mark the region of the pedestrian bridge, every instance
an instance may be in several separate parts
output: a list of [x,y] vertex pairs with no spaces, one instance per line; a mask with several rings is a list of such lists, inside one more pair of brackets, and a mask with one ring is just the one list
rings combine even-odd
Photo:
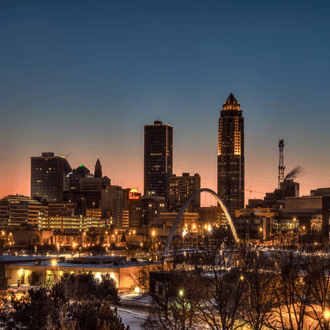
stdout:
[[218,202],[223,210],[229,223],[233,236],[236,242],[238,242],[239,241],[237,235],[232,219],[227,209],[218,194],[217,194],[212,190],[208,188],[202,188],[197,190],[190,196],[182,207],[175,220],[172,227],[169,235],[167,239],[164,251],[163,257],[165,258],[165,257],[168,252],[171,243],[178,225],[181,219],[181,218],[185,211],[188,207],[190,202],[198,195],[203,192],[207,192],[209,193],[214,197],[215,197]]

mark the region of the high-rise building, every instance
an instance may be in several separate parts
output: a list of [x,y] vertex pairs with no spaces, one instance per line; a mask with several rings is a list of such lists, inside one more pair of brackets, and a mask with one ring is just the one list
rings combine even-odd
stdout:
[[65,191],[63,197],[65,201],[73,201],[78,203],[78,215],[86,215],[86,209],[95,209],[102,208],[102,216],[106,218],[107,211],[105,206],[102,200],[106,203],[107,197],[103,194],[109,191],[105,188],[111,184],[111,180],[107,176],[102,177],[102,173],[101,166],[99,159],[96,162],[94,175],[83,165],[81,165],[77,168],[72,171],[69,175],[69,191]]
[[123,191],[122,187],[114,185],[109,186],[110,192],[110,196],[109,194],[110,200],[110,211],[109,209],[110,214],[110,218],[114,227],[122,227],[123,225],[123,195]]
[[233,94],[231,94],[223,105],[219,120],[218,147],[218,194],[226,206],[231,216],[235,216],[235,211],[244,207],[244,162],[244,120],[240,106]]
[[108,204],[109,194],[109,188],[111,184],[111,180],[106,176],[102,177],[86,178],[81,178],[80,183],[80,189],[79,193],[83,193],[85,195],[86,203],[87,208],[102,208],[102,216],[105,217],[109,208]]
[[128,194],[128,198],[129,220],[129,227],[141,227],[142,215],[142,213],[141,193],[140,192],[139,194],[137,189],[131,189]]
[[148,125],[144,126],[144,196],[156,196],[165,197],[168,202],[169,196],[169,178],[172,174],[173,168],[173,127],[169,125],[164,124],[160,121],[154,121],[154,125]]
[[164,197],[156,196],[143,196],[140,201],[141,203],[141,220],[140,224],[143,228],[144,227],[150,226],[156,223],[160,224],[160,214],[167,211],[167,204]]
[[[182,176],[171,175],[170,179],[170,183],[169,204],[169,209],[172,211],[179,212],[181,208],[189,197],[193,193],[198,189],[200,189],[201,185],[201,179],[198,173],[192,176],[189,175],[189,173],[183,173]],[[200,207],[200,195],[197,195],[190,204],[189,208],[190,207]]]
[[49,202],[63,201],[63,191],[68,190],[69,180],[67,176],[72,170],[68,162],[65,157],[61,156],[54,156],[54,152],[43,152],[42,156],[36,157],[31,157],[31,197],[37,197],[43,199],[45,199]]

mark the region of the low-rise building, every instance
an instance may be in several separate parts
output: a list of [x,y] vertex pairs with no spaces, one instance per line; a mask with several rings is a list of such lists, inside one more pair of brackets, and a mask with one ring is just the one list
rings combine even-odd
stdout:
[[149,267],[149,269],[154,270],[161,269],[161,265],[156,263],[148,264],[143,262],[131,261],[127,261],[125,257],[102,256],[100,257],[88,257],[74,258],[66,260],[61,257],[53,258],[9,257],[3,260],[7,265],[7,273],[10,274],[8,281],[8,286],[18,286],[16,284],[28,286],[29,284],[29,275],[33,272],[43,272],[49,275],[53,274],[58,276],[62,276],[65,273],[77,274],[83,272],[90,272],[94,274],[96,278],[101,279],[101,274],[109,274],[115,281],[119,290],[125,291],[134,289],[138,284],[139,271],[144,267]]

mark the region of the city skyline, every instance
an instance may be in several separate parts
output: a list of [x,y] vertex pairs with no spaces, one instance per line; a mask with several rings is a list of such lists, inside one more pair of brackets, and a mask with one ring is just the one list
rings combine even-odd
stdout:
[[[300,183],[301,195],[307,195],[311,189],[330,186],[328,140],[326,116],[330,107],[328,53],[329,5],[304,2],[248,3],[188,2],[161,2],[157,4],[147,1],[143,4],[106,2],[101,0],[47,3],[40,1],[2,1],[0,17],[4,30],[4,37],[0,65],[2,73],[0,96],[1,101],[0,198],[12,194],[30,195],[30,157],[49,151],[68,157],[68,161],[74,169],[81,164],[92,170],[99,157],[105,174],[114,184],[143,190],[143,126],[155,120],[174,126],[173,173],[200,173],[201,186],[217,190],[217,120],[224,101],[231,92],[240,102],[245,119],[245,197],[260,198],[277,187],[278,167],[278,140],[284,138],[284,163],[287,173],[297,165],[304,167],[304,174],[296,179]],[[208,203],[207,198],[202,196],[202,204]]]

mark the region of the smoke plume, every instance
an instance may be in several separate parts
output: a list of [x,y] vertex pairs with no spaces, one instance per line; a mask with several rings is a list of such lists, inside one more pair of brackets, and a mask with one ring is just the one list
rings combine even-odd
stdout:
[[296,167],[290,172],[286,175],[284,180],[290,179],[294,179],[300,174],[303,172],[303,168],[299,166]]

